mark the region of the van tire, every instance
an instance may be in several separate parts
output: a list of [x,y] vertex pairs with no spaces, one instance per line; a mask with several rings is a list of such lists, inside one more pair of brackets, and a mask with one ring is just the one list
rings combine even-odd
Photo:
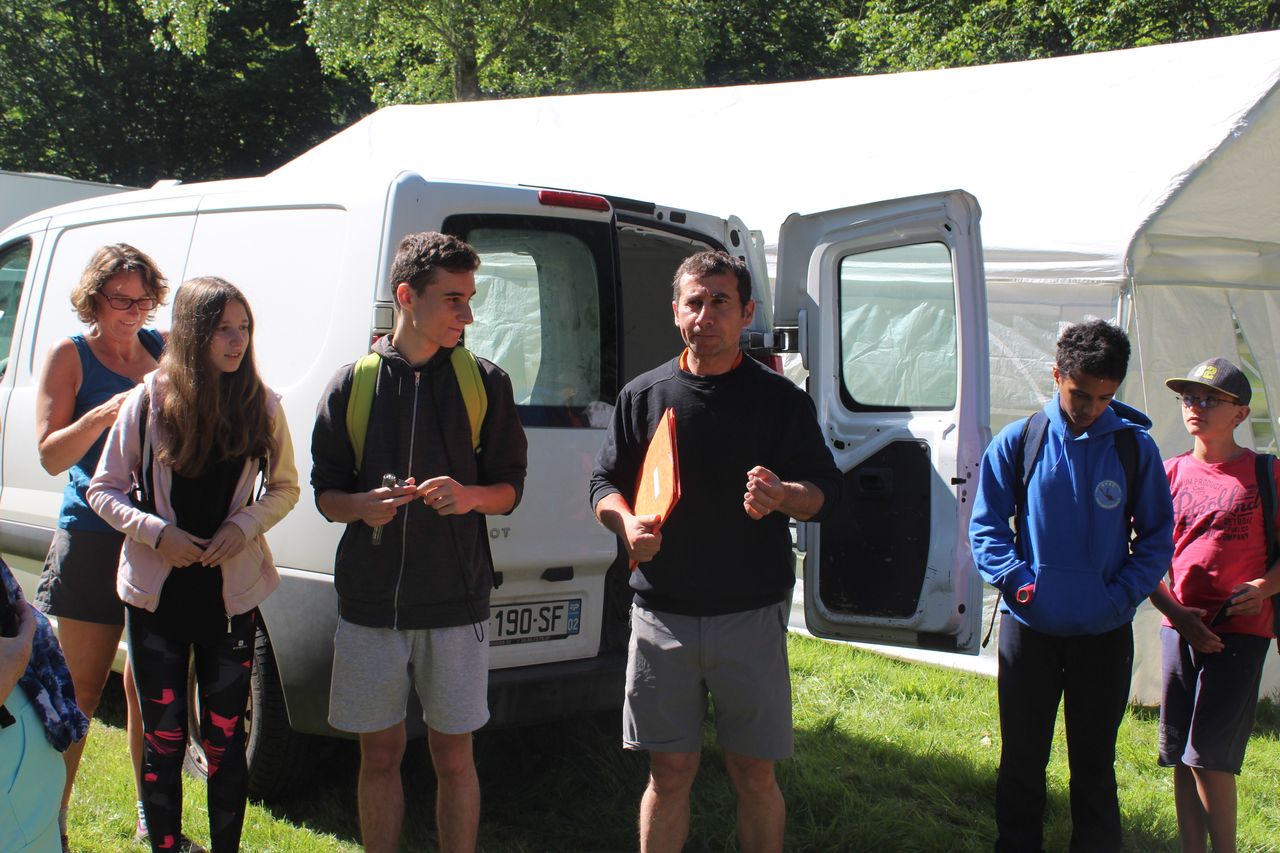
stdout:
[[[299,781],[310,778],[310,772],[333,745],[331,739],[296,732],[290,727],[284,696],[269,636],[260,618],[255,635],[254,657],[246,722],[247,726],[246,754],[249,776],[249,798],[271,802],[285,798]],[[207,782],[208,768],[199,737],[198,697],[193,696],[188,705],[188,739],[184,770],[193,777]],[[194,686],[194,667],[191,680]]]

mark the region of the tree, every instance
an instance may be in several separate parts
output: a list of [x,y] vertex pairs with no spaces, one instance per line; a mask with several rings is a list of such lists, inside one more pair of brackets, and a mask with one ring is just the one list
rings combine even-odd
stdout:
[[703,79],[707,85],[722,85],[787,81],[846,75],[855,72],[855,65],[845,53],[835,48],[833,40],[847,18],[857,13],[862,4],[853,0],[702,0],[700,16],[708,45],[703,64]]
[[201,179],[259,174],[271,170],[370,109],[363,83],[325,78],[301,28],[295,25],[300,9],[290,0],[250,0],[226,11],[213,22],[205,55],[198,58],[151,46],[153,27],[133,0],[7,0],[0,10],[0,164],[7,169],[57,172],[75,177],[146,186],[160,178]]
[[374,81],[373,99],[378,103],[423,102],[686,85],[696,81],[701,70],[696,60],[699,44],[697,20],[677,13],[694,4],[683,0],[491,0],[482,3],[463,0],[389,0],[306,0],[309,36],[327,70],[357,70]]
[[1275,0],[868,0],[860,14],[843,22],[834,42],[856,60],[859,72],[885,72],[992,63],[1120,49],[1273,29],[1280,25],[1280,3]]

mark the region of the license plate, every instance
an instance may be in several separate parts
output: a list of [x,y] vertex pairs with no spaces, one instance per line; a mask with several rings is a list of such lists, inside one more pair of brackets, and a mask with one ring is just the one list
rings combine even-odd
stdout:
[[569,599],[496,606],[492,608],[490,623],[490,646],[496,646],[566,639],[579,633],[581,626],[581,599]]

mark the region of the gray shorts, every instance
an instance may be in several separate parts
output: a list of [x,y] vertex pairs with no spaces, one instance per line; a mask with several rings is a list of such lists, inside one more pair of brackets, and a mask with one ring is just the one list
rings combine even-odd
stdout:
[[401,630],[361,626],[339,618],[335,639],[329,713],[329,723],[338,730],[357,733],[375,732],[395,726],[406,718],[409,686],[413,684],[423,708],[423,719],[430,728],[443,734],[461,734],[477,730],[490,719],[487,702],[489,643],[477,639],[477,631],[488,627],[468,625],[435,629]]
[[701,727],[707,715],[709,693],[719,745],[726,750],[752,758],[780,760],[793,754],[792,703],[786,645],[787,605],[782,603],[750,611],[709,617],[688,616],[657,612],[635,605],[632,609],[622,741],[625,748],[667,752],[700,752],[702,745]]
[[120,626],[124,625],[124,607],[116,592],[116,579],[124,535],[115,531],[69,530],[59,528],[55,530],[36,593],[35,605],[46,614],[93,623]]

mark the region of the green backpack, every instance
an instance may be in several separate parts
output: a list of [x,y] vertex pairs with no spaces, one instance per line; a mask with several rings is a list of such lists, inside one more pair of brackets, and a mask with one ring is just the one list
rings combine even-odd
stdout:
[[[377,353],[371,352],[357,361],[354,366],[352,386],[346,413],[346,425],[355,456],[357,471],[361,466],[363,453],[381,358]],[[470,424],[473,451],[478,452],[480,445],[480,431],[487,409],[487,397],[476,358],[470,351],[460,345],[453,348],[450,360],[461,391]]]

